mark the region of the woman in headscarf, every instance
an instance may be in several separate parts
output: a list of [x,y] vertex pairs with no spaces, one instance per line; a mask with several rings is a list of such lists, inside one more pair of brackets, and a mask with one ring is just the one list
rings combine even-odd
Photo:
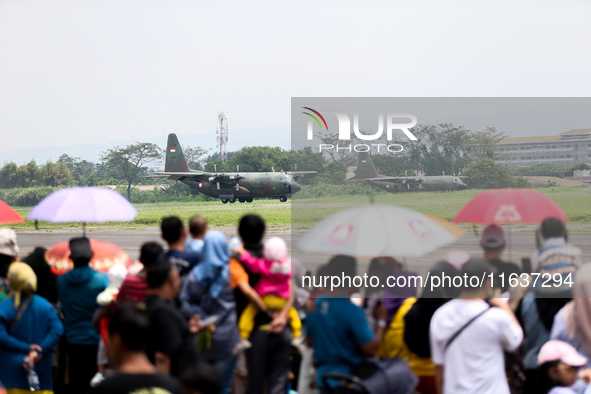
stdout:
[[229,267],[228,263],[230,258],[226,237],[219,231],[209,231],[204,238],[203,257],[201,262],[193,268],[184,283],[180,295],[182,306],[181,310],[187,318],[200,320],[202,321],[213,316],[217,317],[214,330],[205,328],[200,331],[196,342],[203,360],[213,365],[222,377],[222,385],[221,394],[230,394],[231,383],[238,356],[233,355],[232,352],[239,339],[236,314],[233,293],[229,285]]
[[10,296],[7,300],[0,302],[0,379],[5,385],[7,394],[18,394],[30,392],[30,388],[25,367],[27,357],[34,362],[35,371],[39,378],[40,394],[53,393],[52,374],[52,349],[59,340],[63,333],[63,326],[53,306],[45,299],[35,294],[37,283],[37,279],[31,267],[24,263],[16,262],[11,265],[7,277],[11,290]]

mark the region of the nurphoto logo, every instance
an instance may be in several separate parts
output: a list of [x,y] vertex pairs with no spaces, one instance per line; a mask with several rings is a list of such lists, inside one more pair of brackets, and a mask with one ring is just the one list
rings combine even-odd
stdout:
[[[329,131],[326,120],[322,113],[335,115],[338,122],[338,134],[339,140],[351,140],[351,124],[349,116],[340,110],[323,110],[319,111],[308,107],[301,107],[307,111],[301,112],[309,117],[307,124],[307,139],[312,141],[314,134],[314,121],[317,123],[321,131]],[[416,136],[409,130],[417,124],[417,120],[416,115],[404,113],[388,113],[386,116],[386,139],[392,142],[394,130],[401,130],[410,140],[415,141],[417,140]],[[388,151],[396,153],[402,152],[403,146],[399,144],[392,144],[388,145],[384,144],[363,144],[349,145],[344,147],[337,145],[336,147],[332,144],[319,144],[319,151],[335,149],[359,152],[369,152],[372,146],[376,147],[379,153],[381,147],[385,147]],[[359,131],[359,117],[358,113],[353,113],[353,131],[359,140],[368,141],[373,141],[381,138],[384,132],[384,117],[383,113],[378,113],[378,130],[373,134],[364,134]],[[410,119],[409,123],[395,123],[394,119]]]

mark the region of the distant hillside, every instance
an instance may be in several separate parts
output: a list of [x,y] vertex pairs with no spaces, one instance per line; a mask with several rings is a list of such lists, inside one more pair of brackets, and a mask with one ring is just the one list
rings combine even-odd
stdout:
[[[64,146],[53,146],[21,149],[9,151],[0,151],[0,165],[11,161],[21,165],[34,159],[37,163],[42,163],[48,160],[57,161],[62,154],[66,153],[71,156],[98,163],[102,152],[117,145],[122,146],[135,142],[135,140],[129,139],[95,144],[87,144]],[[284,149],[290,149],[291,143],[290,126],[277,126],[253,129],[230,130],[227,151],[235,151],[245,146],[265,146],[280,147]],[[181,131],[176,131],[182,146],[200,146],[206,149],[211,149],[210,154],[216,150],[215,132],[196,134],[185,134]],[[139,141],[155,143],[165,149],[168,133],[164,133],[160,136]]]

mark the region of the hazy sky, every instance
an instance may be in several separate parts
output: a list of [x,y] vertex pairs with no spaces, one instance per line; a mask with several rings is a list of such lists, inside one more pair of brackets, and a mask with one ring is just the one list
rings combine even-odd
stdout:
[[0,9],[0,152],[31,147],[101,143],[131,139],[143,140],[173,132],[183,135],[215,131],[217,111],[225,110],[231,131],[290,125],[290,97],[299,96],[589,96],[591,53],[589,48],[591,3],[583,1],[313,1],[277,2],[141,0],[61,1],[1,0]]

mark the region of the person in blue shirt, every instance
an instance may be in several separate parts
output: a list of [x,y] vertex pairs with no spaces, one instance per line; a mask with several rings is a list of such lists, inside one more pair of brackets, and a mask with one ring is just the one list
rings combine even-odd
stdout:
[[[0,303],[0,379],[9,391],[13,389],[29,391],[29,386],[24,361],[27,356],[32,360],[39,379],[40,391],[45,392],[52,392],[53,388],[52,377],[52,349],[63,334],[64,328],[53,306],[44,298],[34,294],[37,286],[37,279],[33,270],[26,263],[16,262],[11,265],[7,275],[11,289],[10,297]],[[0,387],[0,393],[4,392]]]
[[186,252],[196,253],[202,256],[202,254],[204,243],[204,238],[208,230],[207,227],[207,222],[205,218],[199,215],[194,215],[189,221],[189,232],[191,236],[186,238],[185,247]]
[[201,253],[187,252],[185,249],[185,245],[187,238],[187,231],[181,219],[175,216],[163,218],[161,225],[161,237],[167,242],[169,249],[164,255],[170,262],[176,266],[182,281],[184,280],[194,267],[198,264],[201,259]]
[[92,320],[94,313],[98,309],[97,296],[108,287],[109,280],[107,275],[93,270],[89,265],[93,253],[88,238],[72,238],[70,242],[70,258],[73,262],[74,266],[73,270],[57,278],[59,299],[63,310],[66,335],[68,366],[69,385],[71,392],[84,393],[88,390],[90,381],[97,372],[97,354],[100,335],[93,325]]
[[[345,374],[351,374],[353,368],[376,354],[386,323],[386,310],[382,303],[377,305],[374,311],[374,316],[376,320],[375,335],[370,328],[366,321],[364,311],[350,301],[350,297],[357,289],[345,285],[327,292],[317,299],[308,303],[308,314],[306,319],[307,343],[314,348],[314,358],[317,364],[317,385],[323,394],[327,392],[322,379],[323,375],[330,372],[339,372]],[[356,273],[356,261],[352,256],[333,256],[327,267],[328,275],[341,277],[344,275],[353,278]]]

